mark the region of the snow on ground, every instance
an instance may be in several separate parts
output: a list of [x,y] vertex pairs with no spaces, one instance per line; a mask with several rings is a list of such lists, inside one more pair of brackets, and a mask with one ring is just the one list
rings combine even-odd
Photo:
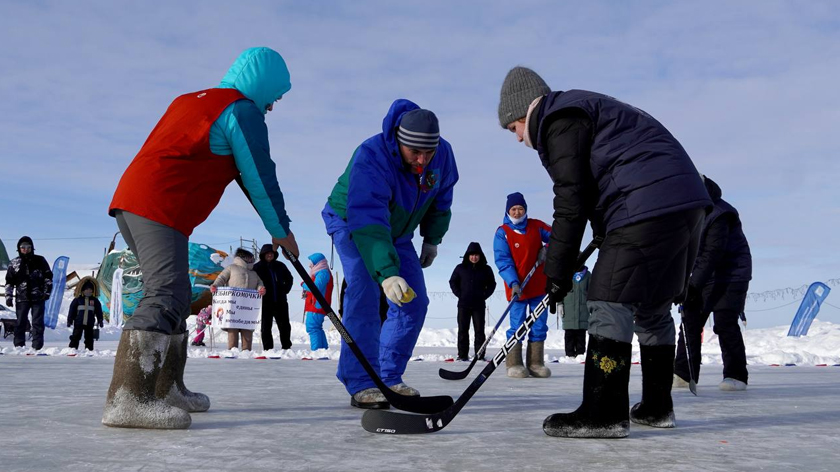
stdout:
[[[835,471],[840,457],[840,367],[751,367],[750,388],[744,392],[721,392],[716,386],[721,376],[720,365],[705,366],[697,398],[684,389],[673,393],[678,427],[667,431],[632,424],[630,438],[617,440],[548,438],[541,430],[542,420],[551,413],[574,410],[580,402],[583,368],[580,364],[553,364],[554,375],[547,379],[509,379],[498,369],[446,429],[428,435],[392,436],[367,433],[360,426],[361,411],[350,407],[348,395],[335,378],[336,361],[190,359],[185,380],[192,389],[208,394],[213,402],[209,412],[192,414],[193,424],[188,431],[161,431],[106,428],[100,424],[105,395],[112,372],[113,357],[0,356],[0,397],[7,407],[0,423],[0,468],[3,472],[68,470],[299,471],[582,471],[644,470],[649,471]],[[438,377],[438,368],[462,368],[465,364],[410,362],[404,379],[427,395],[449,394],[457,398],[476,374],[463,381],[446,381]],[[641,392],[640,366],[631,367],[630,403],[638,402]],[[439,353],[443,348],[417,348],[420,357]],[[102,345],[112,351],[116,342],[107,340]]]
[[[840,364],[840,324],[815,320],[812,325],[807,336],[796,338],[787,336],[788,326],[743,330],[747,356],[749,365],[795,364],[799,365]],[[293,350],[263,352],[259,334],[254,335],[254,352],[225,351],[227,334],[219,330],[214,333],[212,348],[209,337],[205,338],[206,348],[191,347],[189,357],[203,357],[212,356],[249,358],[263,356],[290,358],[320,358],[339,359],[340,336],[326,319],[324,324],[331,349],[314,352],[308,350],[309,340],[303,322],[291,321]],[[439,329],[423,328],[416,346],[443,348],[438,350],[414,353],[415,357],[428,361],[443,361],[455,357],[457,352],[457,329]],[[67,291],[63,300],[57,328],[46,330],[43,353],[50,355],[65,355],[76,353],[67,347],[71,330],[66,327],[66,313],[72,299],[71,291]],[[584,356],[573,359],[564,357],[564,335],[562,330],[551,329],[546,340],[547,360],[560,363],[580,363]],[[711,329],[707,327],[704,339],[702,359],[703,364],[722,364],[719,342]],[[35,353],[30,349],[13,348],[10,336],[0,340],[0,352],[7,355],[22,355]],[[100,341],[118,341],[121,329],[107,326],[100,331]],[[508,323],[506,319],[490,343],[491,352],[503,344]],[[115,349],[108,349],[99,341],[95,351],[86,355],[111,357],[115,356]],[[639,360],[639,346],[634,339],[633,352],[634,362]],[[188,328],[195,333],[195,316],[188,318]],[[273,333],[275,345],[279,345],[279,334],[275,326]],[[486,330],[488,336],[493,326],[488,326]],[[14,316],[7,311],[5,316]]]

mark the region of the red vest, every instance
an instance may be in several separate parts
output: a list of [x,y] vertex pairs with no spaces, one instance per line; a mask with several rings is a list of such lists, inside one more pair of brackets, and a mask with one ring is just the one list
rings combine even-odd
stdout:
[[[308,290],[307,295],[305,302],[305,312],[309,312],[326,315],[327,313],[325,309],[316,307],[317,300],[310,290],[309,292]],[[329,279],[326,288],[326,293],[323,294],[326,301],[331,304],[332,303],[333,279],[331,272],[329,274]]]
[[173,101],[121,178],[109,208],[109,215],[114,216],[114,210],[124,210],[171,227],[188,236],[201,223],[205,220],[218,203],[227,185],[239,175],[233,155],[223,156],[212,154],[209,145],[210,128],[223,111],[232,103],[245,98],[238,90],[215,88],[183,95]]
[[[518,277],[521,285],[527,275],[536,263],[539,251],[543,245],[540,230],[544,229],[551,232],[550,226],[540,220],[529,218],[526,227],[525,234],[520,234],[504,223],[501,227],[505,232],[507,241],[515,264]],[[531,298],[545,295],[546,277],[543,266],[539,266],[523,290],[518,300],[526,300]],[[505,287],[507,301],[511,300],[511,291],[506,282]]]

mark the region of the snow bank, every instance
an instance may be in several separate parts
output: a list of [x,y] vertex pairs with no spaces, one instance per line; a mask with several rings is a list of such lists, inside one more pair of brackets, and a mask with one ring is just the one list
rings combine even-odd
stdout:
[[[840,364],[840,324],[815,320],[812,325],[807,336],[796,338],[787,336],[788,326],[745,330],[744,335],[748,365],[795,364],[799,365]],[[210,347],[210,335],[205,337],[206,347],[190,347],[189,357],[207,357],[211,356],[243,358],[274,357],[285,359],[319,359],[338,360],[339,354],[340,336],[327,320],[324,324],[331,349],[312,351],[305,348],[309,343],[304,323],[291,321],[293,345],[302,349],[263,351],[258,334],[254,336],[254,352],[234,350],[225,350],[227,334],[217,329],[213,336],[213,348]],[[121,330],[107,325],[100,330],[100,340],[96,343],[106,348],[88,352],[78,351],[65,347],[69,343],[70,329],[66,327],[66,313],[72,298],[72,292],[67,290],[63,299],[57,329],[45,331],[45,347],[39,353],[49,355],[76,355],[80,357],[114,357],[116,343],[119,339]],[[442,353],[416,355],[412,360],[441,361],[453,359],[457,346],[457,329],[440,329],[424,328],[419,336],[417,347],[436,348]],[[563,356],[564,334],[562,330],[551,329],[548,334],[546,345],[548,360],[561,363],[578,363],[583,361],[583,356],[568,358]],[[722,364],[718,337],[707,327],[704,341],[702,360],[703,364]],[[9,337],[0,341],[0,353],[7,355],[32,355],[37,353],[29,348],[14,348]],[[507,322],[503,324],[490,342],[490,353],[504,344]],[[639,361],[639,346],[634,338],[633,349],[633,361]],[[195,333],[195,316],[188,318],[188,328]],[[275,326],[274,333],[275,344],[279,344],[279,335]],[[488,326],[487,335],[493,327]]]

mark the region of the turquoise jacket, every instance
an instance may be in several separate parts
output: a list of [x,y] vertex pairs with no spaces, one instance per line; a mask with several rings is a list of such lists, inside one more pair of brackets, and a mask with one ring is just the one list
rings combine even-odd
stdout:
[[280,54],[270,48],[258,47],[245,50],[236,60],[222,80],[218,88],[235,88],[249,99],[236,101],[225,109],[210,128],[210,150],[217,155],[233,155],[237,167],[241,175],[241,186],[258,213],[266,229],[273,237],[280,238],[287,237],[290,220],[286,212],[284,199],[277,180],[275,164],[270,155],[268,133],[264,118],[268,107],[291,89],[290,75],[284,60]]

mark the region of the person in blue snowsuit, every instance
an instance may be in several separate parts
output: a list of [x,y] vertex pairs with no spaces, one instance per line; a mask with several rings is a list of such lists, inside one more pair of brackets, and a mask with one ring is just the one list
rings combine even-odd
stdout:
[[[538,267],[527,284],[523,286],[526,276],[536,264],[544,262],[545,252],[544,246],[550,238],[551,228],[543,221],[527,217],[527,203],[522,193],[516,192],[508,195],[503,223],[497,230],[494,237],[494,257],[496,266],[505,283],[506,293],[509,302],[515,295],[518,299],[512,303],[510,311],[510,327],[507,332],[507,339],[511,338],[524,320],[528,312],[534,309],[545,296],[545,284],[546,278],[542,266]],[[525,378],[531,375],[535,377],[549,377],[552,373],[544,364],[544,343],[548,332],[547,315],[545,311],[537,320],[528,334],[528,349],[526,355],[527,370],[522,363],[522,347],[520,342],[511,350],[506,358],[507,376],[515,378]]]
[[[348,166],[337,182],[322,213],[326,226],[338,252],[348,285],[345,296],[343,324],[375,371],[392,390],[403,395],[419,395],[418,391],[404,384],[402,377],[424,322],[429,301],[421,268],[430,266],[437,253],[437,248],[449,227],[454,186],[459,178],[451,145],[440,136],[437,116],[408,100],[398,99],[391,106],[383,121],[382,132],[366,140],[356,149]],[[388,403],[346,344],[342,344],[337,376],[351,396],[351,405],[361,408],[389,408]],[[379,306],[380,284],[389,302],[388,317],[380,327]],[[419,259],[412,241],[414,231],[419,225],[423,243]]]
[[[323,324],[326,312],[310,291],[306,285],[302,282],[303,290],[303,294],[306,300],[305,305],[305,324],[307,332],[310,337],[310,344],[311,350],[324,349],[328,348],[327,338],[323,328]],[[314,253],[308,257],[310,261],[310,276],[318,289],[328,303],[331,303],[331,298],[333,286],[333,279],[325,257],[322,253]]]

